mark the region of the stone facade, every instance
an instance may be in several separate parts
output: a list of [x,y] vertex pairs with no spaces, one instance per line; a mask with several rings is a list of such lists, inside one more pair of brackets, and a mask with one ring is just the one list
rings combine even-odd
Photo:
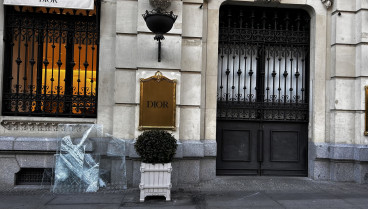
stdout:
[[[82,119],[0,116],[0,169],[7,172],[0,175],[0,188],[14,188],[14,174],[22,167],[52,167],[51,159],[54,152],[57,124],[78,123],[94,123],[103,124],[104,132],[127,141],[127,160],[128,181],[130,186],[137,186],[139,182],[139,160],[132,146],[133,140],[141,133],[138,129],[140,88],[138,79],[150,77],[159,69],[166,77],[177,80],[177,104],[176,129],[173,133],[180,144],[173,166],[173,185],[184,183],[195,183],[214,178],[216,174],[216,118],[219,11],[222,4],[265,5],[264,2],[249,0],[173,0],[168,10],[179,16],[172,29],[162,42],[161,62],[157,62],[157,42],[153,40],[154,36],[145,25],[142,15],[145,11],[153,9],[148,0],[102,0],[101,6],[98,110],[96,119]],[[309,154],[309,176],[314,179],[368,183],[368,137],[364,135],[364,123],[365,103],[364,86],[368,84],[368,44],[368,2],[361,0],[339,0],[329,1],[313,0],[281,0],[280,3],[266,5],[270,6],[302,8],[309,12],[311,20],[310,91]],[[2,93],[3,57],[3,42],[0,42],[0,90]],[[0,0],[0,40],[3,40],[4,18],[2,0]]]

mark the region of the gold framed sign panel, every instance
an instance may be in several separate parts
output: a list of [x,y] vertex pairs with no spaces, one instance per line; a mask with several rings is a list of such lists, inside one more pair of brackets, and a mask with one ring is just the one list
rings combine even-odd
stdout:
[[368,86],[365,86],[365,126],[364,135],[367,136],[368,136],[368,123],[367,125],[368,119],[368,112],[367,114],[368,108]]
[[176,130],[175,120],[176,122],[176,79],[172,80],[162,75],[161,71],[157,71],[155,75],[146,79],[140,79],[140,107],[139,126],[138,130],[153,129],[163,129]]

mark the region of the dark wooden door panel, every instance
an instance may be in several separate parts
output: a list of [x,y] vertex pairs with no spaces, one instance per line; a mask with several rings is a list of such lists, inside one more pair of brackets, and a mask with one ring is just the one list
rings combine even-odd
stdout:
[[262,175],[299,175],[303,176],[307,175],[307,136],[308,124],[304,123],[274,123],[271,122],[267,123],[263,123],[263,132],[264,136],[263,151],[263,161],[261,164],[262,171]]
[[247,122],[225,121],[218,121],[217,126],[217,145],[218,149],[217,160],[217,175],[255,175],[259,174],[259,164],[257,161],[257,130],[258,124],[251,123]]

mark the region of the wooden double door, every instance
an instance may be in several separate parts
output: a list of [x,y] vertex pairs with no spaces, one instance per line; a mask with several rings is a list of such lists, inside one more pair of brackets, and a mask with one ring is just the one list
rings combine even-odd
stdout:
[[307,144],[308,124],[304,123],[285,123],[265,122],[259,123],[243,121],[217,121],[217,144],[218,148],[217,159],[217,175],[272,175],[295,176],[307,176]]

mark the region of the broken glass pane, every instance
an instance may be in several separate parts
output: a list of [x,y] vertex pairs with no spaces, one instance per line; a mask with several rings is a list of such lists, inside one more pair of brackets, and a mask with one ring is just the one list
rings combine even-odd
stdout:
[[103,186],[103,190],[119,190],[127,188],[125,153],[125,141],[108,134],[103,137],[103,132],[102,125],[90,124],[72,124],[68,125],[61,125],[59,128],[58,138],[60,139],[59,148],[55,157],[54,179],[53,192],[58,193],[92,192],[100,191]]

